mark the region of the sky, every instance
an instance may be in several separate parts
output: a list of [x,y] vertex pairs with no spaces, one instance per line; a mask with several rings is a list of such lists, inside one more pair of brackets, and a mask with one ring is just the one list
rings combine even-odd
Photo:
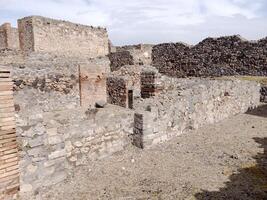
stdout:
[[107,27],[110,39],[114,45],[120,45],[146,43],[153,44],[167,42],[184,42],[190,44],[195,44],[207,37],[215,37],[238,34],[247,39],[252,40],[256,40],[267,36],[267,0],[0,0],[0,23],[9,22],[16,28],[17,24],[16,20],[23,17],[33,15],[39,15],[52,18],[61,19],[83,24]]

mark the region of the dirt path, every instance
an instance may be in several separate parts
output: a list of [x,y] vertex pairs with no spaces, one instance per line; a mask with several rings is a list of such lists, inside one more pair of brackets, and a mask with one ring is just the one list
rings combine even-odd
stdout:
[[102,199],[129,200],[142,199],[185,199],[189,200],[194,199],[198,200],[215,199],[238,199],[255,200],[267,199],[267,165],[266,161],[267,153],[267,105],[249,114],[243,114],[233,117],[218,124],[204,127],[200,129],[178,137],[169,142],[156,146],[148,150],[140,150],[132,147],[109,158],[99,161],[93,163],[89,166],[79,168],[72,178],[45,191],[38,195],[43,199],[69,200]]

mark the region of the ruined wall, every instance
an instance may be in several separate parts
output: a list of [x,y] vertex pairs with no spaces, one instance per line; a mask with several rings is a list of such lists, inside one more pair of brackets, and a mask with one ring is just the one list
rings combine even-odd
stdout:
[[88,60],[86,63],[83,63],[79,65],[80,77],[80,87],[81,101],[81,105],[84,107],[94,107],[96,102],[102,101],[103,102],[107,102],[107,95],[106,91],[107,91],[106,87],[107,83],[106,84],[107,75],[110,71],[110,63],[108,58],[106,57],[99,57],[97,58]]
[[51,52],[57,54],[71,55],[91,57],[106,56],[109,52],[109,44],[108,37],[106,29],[102,28],[97,28],[89,26],[82,25],[64,21],[51,19],[37,16],[33,16],[29,17],[26,17],[18,20],[18,24],[20,41],[20,46],[23,51],[30,52],[34,51],[39,52]]
[[116,50],[117,52],[128,51],[133,58],[134,64],[139,65],[151,65],[152,59],[152,51],[153,45],[147,44],[139,44],[137,45],[131,45],[119,47],[116,47]]
[[109,54],[108,56],[110,60],[111,64],[110,66],[111,70],[111,71],[115,71],[120,69],[122,66],[129,65],[133,65],[134,63],[134,61],[132,55],[131,56],[130,52],[126,51],[122,51],[118,52],[114,52]]
[[0,26],[0,49],[19,49],[19,43],[18,30],[15,28],[11,27],[11,25],[10,23],[6,23]]
[[0,66],[0,199],[6,199],[17,193],[19,189],[19,183],[18,148],[16,138],[16,131],[14,107],[13,94],[13,83],[10,77],[10,68],[6,67]]
[[134,103],[134,108],[136,112],[134,130],[133,141],[135,145],[142,148],[150,146],[157,143],[171,139],[173,136],[178,135],[192,129],[196,129],[206,124],[214,123],[239,113],[244,113],[249,109],[259,105],[260,96],[259,92],[260,88],[259,84],[255,82],[235,80],[230,81],[218,80],[208,80],[202,79],[198,80],[180,79],[174,86],[175,90],[169,90],[154,97],[146,99],[142,99]]
[[[107,69],[105,65],[107,58],[88,59],[81,62],[73,61],[66,59],[42,56],[38,57],[27,57],[27,61],[21,63],[11,64],[14,69],[12,73],[14,82],[14,93],[17,127],[18,142],[20,147],[20,185],[22,193],[35,192],[39,189],[62,181],[78,166],[89,162],[94,159],[99,159],[121,150],[130,142],[127,135],[132,134],[132,125],[133,113],[129,110],[120,110],[124,108],[108,106],[102,109],[85,109],[80,106],[81,100],[81,93],[79,81],[80,72],[79,69],[84,69],[88,76],[95,79],[94,72],[98,75],[102,75]],[[92,81],[88,85],[94,88],[97,87]],[[96,90],[89,90],[86,92],[92,92]],[[105,100],[106,98],[106,89],[105,92]],[[100,87],[101,91],[104,89]]]
[[21,192],[24,193],[36,192],[43,187],[49,186],[63,181],[67,176],[72,174],[73,170],[78,166],[87,164],[93,160],[105,157],[115,152],[123,150],[124,147],[130,143],[128,135],[132,134],[132,123],[133,113],[123,110],[119,107],[110,106],[103,109],[83,110],[78,108],[73,109],[49,112],[29,116],[31,120],[27,120],[27,124],[22,125],[17,129],[21,136],[22,161],[20,166],[21,172]]
[[167,75],[176,77],[199,76],[245,75],[250,75],[267,76],[267,39],[265,38],[256,42],[252,42],[244,40],[238,36],[228,36],[230,37],[212,38],[208,38],[194,46],[190,46],[180,43],[168,43],[156,45],[153,47],[152,56],[153,63],[152,65],[159,69],[159,72]]
[[126,107],[128,106],[128,88],[127,81],[124,77],[120,76],[109,76],[107,79],[107,87],[108,103],[115,105],[116,105],[127,108]]

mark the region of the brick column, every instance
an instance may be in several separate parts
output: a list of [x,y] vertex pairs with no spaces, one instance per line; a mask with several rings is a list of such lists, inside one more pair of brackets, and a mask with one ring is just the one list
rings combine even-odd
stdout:
[[0,66],[0,199],[5,199],[9,195],[17,193],[19,188],[19,180],[18,157],[18,150],[16,138],[15,123],[14,113],[13,90],[13,83],[10,77],[10,71],[8,68]]

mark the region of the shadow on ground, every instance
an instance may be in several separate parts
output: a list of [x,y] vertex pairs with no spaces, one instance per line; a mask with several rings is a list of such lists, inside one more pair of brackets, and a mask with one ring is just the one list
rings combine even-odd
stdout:
[[230,181],[226,183],[226,186],[218,191],[203,191],[194,195],[197,200],[267,200],[267,137],[264,138],[254,138],[255,142],[259,143],[260,147],[264,149],[264,153],[257,154],[254,158],[257,162],[255,165],[249,166],[244,166],[238,170],[235,174],[233,174],[229,177]]
[[246,114],[254,115],[262,117],[267,117],[267,104],[264,104],[258,107],[258,108],[247,111]]

